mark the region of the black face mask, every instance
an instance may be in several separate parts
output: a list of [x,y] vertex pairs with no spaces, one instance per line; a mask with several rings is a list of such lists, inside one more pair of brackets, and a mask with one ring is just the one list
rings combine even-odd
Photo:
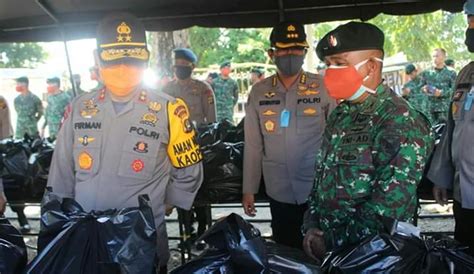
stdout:
[[466,31],[466,36],[465,43],[469,51],[470,52],[474,53],[474,29],[472,29],[468,28]]
[[274,58],[274,62],[281,73],[286,76],[293,76],[300,72],[301,69],[304,62],[305,55],[286,55],[284,56],[275,56]]
[[175,74],[178,79],[183,80],[188,79],[191,75],[193,67],[189,66],[176,65],[174,66],[175,70]]

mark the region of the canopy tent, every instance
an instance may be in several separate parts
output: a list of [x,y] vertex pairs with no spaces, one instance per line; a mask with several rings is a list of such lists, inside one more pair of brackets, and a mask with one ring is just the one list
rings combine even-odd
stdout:
[[355,19],[367,20],[381,13],[396,15],[407,15],[430,12],[441,9],[453,12],[461,11],[464,0],[233,0],[227,1],[215,0],[86,0],[0,0],[0,42],[14,42],[68,40],[94,37],[96,24],[106,13],[113,11],[128,11],[142,19],[148,31],[165,31],[181,29],[193,26],[237,28],[258,27],[270,27],[282,19],[297,20],[305,24],[336,20]]

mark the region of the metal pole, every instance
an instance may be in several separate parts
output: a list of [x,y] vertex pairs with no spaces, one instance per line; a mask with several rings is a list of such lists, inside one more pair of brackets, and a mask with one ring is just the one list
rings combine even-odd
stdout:
[[67,63],[70,78],[71,86],[72,84],[73,97],[76,97],[77,95],[77,88],[73,78],[73,74],[71,64],[70,57],[69,53],[66,39],[64,29],[62,26],[60,26],[63,39]]
[[285,10],[284,7],[283,0],[278,0],[279,12],[279,21],[282,22],[285,20],[284,15]]
[[70,77],[70,81],[72,86],[73,94],[74,98],[77,94],[76,87],[74,82],[73,77],[70,59],[67,43],[64,26],[62,25],[60,21],[55,15],[50,7],[46,4],[44,0],[36,0],[35,2],[39,5],[42,10],[55,22],[55,26],[60,30],[65,49],[65,51],[67,62],[68,69]]

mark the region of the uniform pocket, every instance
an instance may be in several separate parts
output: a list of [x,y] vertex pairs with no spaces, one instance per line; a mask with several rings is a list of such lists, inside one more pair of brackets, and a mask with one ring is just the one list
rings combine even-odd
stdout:
[[342,148],[337,154],[337,161],[336,168],[337,172],[335,180],[336,184],[336,197],[340,199],[349,200],[358,199],[370,196],[375,169],[372,160],[371,150],[367,148],[353,146],[351,147]]
[[296,130],[298,134],[316,134],[320,132],[323,128],[323,122],[324,124],[323,117],[324,117],[321,112],[321,108],[319,106],[307,105],[298,105],[296,115]]
[[157,140],[153,140],[149,138],[140,138],[140,136],[131,135],[127,135],[122,150],[119,166],[118,175],[122,177],[137,179],[142,179],[144,182],[152,177],[157,163],[159,148],[161,144],[161,137]]

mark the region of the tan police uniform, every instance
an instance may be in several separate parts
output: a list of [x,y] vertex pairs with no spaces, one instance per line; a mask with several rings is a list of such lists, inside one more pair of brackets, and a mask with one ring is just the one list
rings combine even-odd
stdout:
[[202,157],[195,139],[195,133],[189,121],[188,109],[183,101],[161,93],[154,93],[142,90],[117,113],[108,92],[103,91],[83,94],[73,101],[71,111],[67,115],[58,136],[47,185],[52,187],[54,192],[62,196],[75,198],[87,210],[101,210],[137,206],[137,196],[147,193],[150,197],[158,235],[158,256],[163,266],[168,260],[168,244],[164,216],[166,203],[186,209],[190,208],[202,181],[202,166],[200,162]]
[[174,80],[170,82],[163,88],[163,92],[177,98],[183,99],[189,108],[191,120],[197,125],[212,123],[216,121],[216,110],[214,93],[210,85],[202,81],[201,81],[192,78],[184,81]]

